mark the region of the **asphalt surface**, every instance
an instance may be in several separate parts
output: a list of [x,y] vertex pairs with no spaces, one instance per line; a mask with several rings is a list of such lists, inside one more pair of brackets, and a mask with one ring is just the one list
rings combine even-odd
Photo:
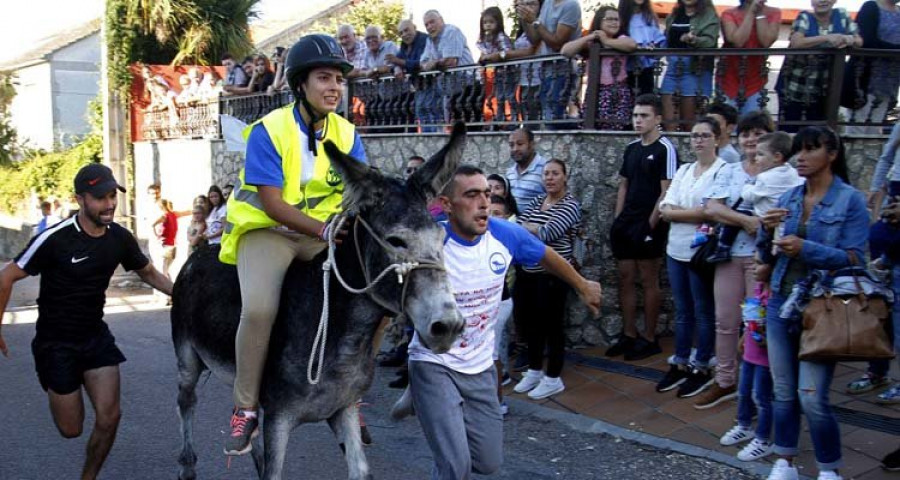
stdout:
[[[691,456],[627,440],[628,432],[616,436],[596,431],[611,431],[598,422],[511,399],[512,411],[505,422],[505,462],[500,472],[488,478],[507,479],[703,479],[744,480],[755,476],[704,457],[704,450],[691,451]],[[150,479],[176,478],[180,438],[176,404],[176,381],[175,360],[169,337],[168,310],[146,304],[118,308],[106,317],[121,349],[129,359],[121,366],[123,416],[117,441],[100,477],[104,479]],[[59,436],[51,421],[46,398],[36,378],[29,346],[35,326],[27,321],[35,285],[30,279],[10,304],[17,324],[3,325],[3,334],[12,353],[9,359],[0,358],[0,399],[4,432],[0,445],[0,480],[77,478],[83,461],[83,452],[93,419],[89,406],[83,437],[67,441]],[[380,368],[363,410],[375,443],[365,449],[375,479],[425,479],[430,477],[431,455],[416,419],[394,422],[387,417],[390,407],[400,392],[385,386],[394,376],[393,369]],[[198,479],[237,479],[256,478],[250,456],[232,461],[229,469],[221,452],[230,413],[231,388],[212,377],[201,380],[194,432]],[[346,467],[336,442],[324,423],[301,426],[292,433],[284,478],[299,479],[346,479]]]

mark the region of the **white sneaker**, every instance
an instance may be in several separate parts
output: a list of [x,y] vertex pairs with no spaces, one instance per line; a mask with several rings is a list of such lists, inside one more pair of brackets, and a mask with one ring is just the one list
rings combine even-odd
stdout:
[[393,406],[391,410],[390,414],[393,419],[398,421],[415,414],[415,412],[411,396],[411,392],[409,387],[407,387],[401,396]]
[[515,386],[513,390],[517,393],[524,393],[536,388],[543,378],[543,372],[539,370],[534,370],[528,369],[522,379]]
[[748,427],[743,427],[739,425],[736,425],[723,435],[720,439],[720,444],[724,446],[731,446],[751,439],[754,437],[754,433],[752,429]]
[[544,376],[536,387],[528,393],[528,397],[534,400],[543,399],[562,392],[565,388],[561,379],[559,378],[553,378]]
[[509,412],[509,407],[506,401],[505,400],[500,403],[500,409],[501,415],[505,417]]
[[820,471],[817,480],[844,480],[841,476],[834,471],[828,470]]
[[756,438],[754,438],[751,442],[738,452],[737,458],[742,461],[754,461],[765,457],[773,453],[774,448],[771,443],[764,442]]
[[798,472],[796,468],[789,464],[787,460],[783,459],[778,459],[773,466],[767,479],[768,480],[799,480]]

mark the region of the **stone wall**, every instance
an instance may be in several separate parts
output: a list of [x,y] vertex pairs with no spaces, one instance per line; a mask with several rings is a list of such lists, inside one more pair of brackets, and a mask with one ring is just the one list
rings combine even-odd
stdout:
[[34,225],[16,218],[11,217],[4,215],[0,215],[0,260],[12,259],[17,255],[26,247],[34,232]]
[[[603,345],[621,332],[621,317],[618,306],[618,284],[616,266],[612,258],[607,234],[613,218],[621,155],[625,146],[634,139],[633,135],[615,133],[574,131],[570,132],[537,133],[536,138],[539,152],[546,157],[564,159],[569,165],[570,189],[582,203],[587,241],[583,274],[602,283],[604,290],[604,308],[599,320],[592,319],[584,308],[574,298],[570,298],[566,334],[571,345]],[[405,165],[405,159],[415,153],[426,157],[439,150],[446,140],[446,136],[434,134],[401,135],[397,134],[373,134],[362,136],[370,163],[389,173],[399,174]],[[489,173],[504,172],[510,160],[506,133],[471,133],[469,138],[464,161],[478,165]],[[852,183],[865,190],[885,139],[860,137],[846,139]],[[214,154],[215,162],[213,176],[220,185],[236,178],[242,159],[240,154],[222,152]],[[688,137],[682,134],[673,136],[677,142],[682,161],[690,159]],[[670,324],[671,303],[668,299],[659,323],[661,331],[675,326]]]

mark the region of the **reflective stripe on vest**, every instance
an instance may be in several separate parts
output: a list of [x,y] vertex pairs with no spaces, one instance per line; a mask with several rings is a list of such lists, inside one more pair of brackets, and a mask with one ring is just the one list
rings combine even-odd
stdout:
[[[282,199],[305,214],[321,222],[341,211],[343,187],[341,178],[336,174],[324,152],[324,148],[319,148],[319,155],[315,158],[313,175],[305,185],[301,185],[303,163],[301,157],[306,150],[306,142],[301,142],[299,129],[294,116],[294,103],[271,112],[259,121],[247,127],[244,132],[245,140],[252,129],[259,123],[263,124],[276,151],[282,157],[282,171],[284,182],[282,189]],[[225,263],[236,264],[239,239],[245,232],[257,229],[275,227],[280,224],[269,217],[265,213],[257,187],[246,184],[245,170],[241,169],[239,176],[227,205],[227,214],[219,259]],[[328,115],[322,141],[331,140],[343,153],[350,153],[356,137],[354,124],[333,113]]]

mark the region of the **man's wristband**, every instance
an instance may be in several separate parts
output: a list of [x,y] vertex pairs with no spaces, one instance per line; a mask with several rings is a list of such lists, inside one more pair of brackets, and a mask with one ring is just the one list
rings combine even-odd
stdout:
[[759,16],[755,16],[756,21],[757,20],[764,19],[767,17],[764,15],[757,15]]

